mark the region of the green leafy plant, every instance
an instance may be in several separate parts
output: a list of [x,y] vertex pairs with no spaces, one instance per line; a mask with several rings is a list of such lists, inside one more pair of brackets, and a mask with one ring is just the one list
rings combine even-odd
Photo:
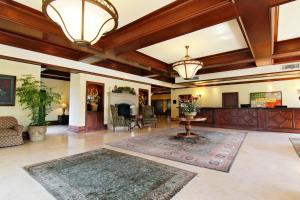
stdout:
[[129,93],[133,95],[136,95],[135,89],[134,88],[126,87],[118,87],[116,85],[112,91],[114,93]]
[[36,126],[43,126],[47,125],[46,117],[53,109],[53,105],[59,103],[61,98],[60,94],[53,91],[53,89],[46,86],[41,82],[36,80],[30,75],[25,75],[17,81],[21,81],[21,86],[17,88],[16,93],[19,98],[18,102],[19,101],[24,110],[27,109],[30,111],[29,117],[31,118],[31,124],[29,125]]
[[184,103],[183,104],[181,108],[183,113],[184,112],[188,113],[193,112],[197,112],[199,109],[199,104],[195,102],[186,102]]

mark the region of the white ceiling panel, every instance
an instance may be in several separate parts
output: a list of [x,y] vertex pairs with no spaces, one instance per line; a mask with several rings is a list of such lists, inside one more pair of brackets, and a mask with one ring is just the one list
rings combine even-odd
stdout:
[[[118,28],[119,28],[132,22],[150,13],[171,3],[175,1],[176,0],[156,0],[152,1],[146,0],[110,0],[110,1],[116,8],[119,14],[119,24]],[[41,11],[42,4],[42,0],[15,0],[15,1],[35,9]]]
[[181,36],[138,50],[141,52],[155,58],[167,63],[173,63],[183,58],[185,54],[185,46],[188,45],[190,46],[189,53],[191,57],[196,58],[225,52],[240,49],[248,47],[244,38],[237,21],[236,20],[232,20],[227,22],[223,23],[197,31]]
[[279,9],[279,15],[278,34],[278,41],[280,41],[295,38],[300,37],[300,21],[299,23],[300,15],[300,1],[298,0],[287,4],[281,5]]

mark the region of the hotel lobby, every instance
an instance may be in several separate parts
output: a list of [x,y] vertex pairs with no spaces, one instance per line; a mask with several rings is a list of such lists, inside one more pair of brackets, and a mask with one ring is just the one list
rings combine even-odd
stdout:
[[144,0],[0,0],[0,199],[9,200],[198,200],[300,200],[300,30],[299,26],[300,0],[174,0],[148,1]]

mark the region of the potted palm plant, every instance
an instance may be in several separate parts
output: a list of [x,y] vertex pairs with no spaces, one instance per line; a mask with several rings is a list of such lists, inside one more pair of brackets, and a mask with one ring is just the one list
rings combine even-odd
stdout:
[[53,109],[53,104],[58,104],[61,98],[60,94],[53,91],[53,89],[46,86],[41,82],[36,80],[30,75],[26,75],[17,81],[21,81],[21,86],[17,88],[16,93],[18,100],[23,108],[30,111],[29,117],[31,118],[31,123],[28,128],[28,131],[31,141],[35,142],[44,140],[46,131],[47,131],[47,126],[46,117]]

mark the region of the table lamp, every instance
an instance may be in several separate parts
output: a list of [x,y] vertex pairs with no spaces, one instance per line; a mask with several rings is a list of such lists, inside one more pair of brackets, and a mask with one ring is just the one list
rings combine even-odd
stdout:
[[66,103],[62,103],[61,105],[63,113],[62,115],[65,115],[65,111],[67,107],[67,104]]

